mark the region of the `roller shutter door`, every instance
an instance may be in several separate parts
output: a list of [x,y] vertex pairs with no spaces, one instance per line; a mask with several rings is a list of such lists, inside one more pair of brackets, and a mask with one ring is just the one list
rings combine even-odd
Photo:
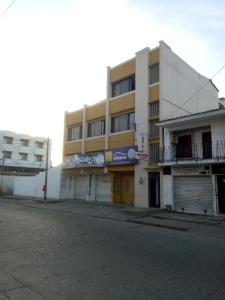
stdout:
[[175,210],[187,212],[192,213],[205,214],[213,214],[213,192],[212,181],[210,176],[180,176],[178,177],[174,177],[174,206]]
[[74,189],[74,197],[75,199],[86,200],[87,192],[87,175],[78,175],[80,176],[75,176]]
[[101,175],[96,175],[96,201],[100,201],[111,202],[111,176],[109,175],[103,174]]

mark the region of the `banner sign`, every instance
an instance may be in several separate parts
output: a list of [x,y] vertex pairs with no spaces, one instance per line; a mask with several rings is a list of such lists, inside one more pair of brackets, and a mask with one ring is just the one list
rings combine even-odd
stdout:
[[64,163],[64,168],[84,167],[104,167],[104,153],[97,153],[92,154],[87,154],[81,155],[83,154],[78,154],[72,155],[67,157]]
[[137,151],[139,152],[136,152],[136,158],[139,160],[143,160],[148,161],[149,159],[149,158],[148,154],[145,153],[141,151]]
[[133,165],[138,163],[136,162],[138,162],[136,158],[137,146],[132,146],[134,147],[128,147],[112,149],[111,151],[106,151],[105,156],[105,161],[106,165],[112,166],[121,165]]

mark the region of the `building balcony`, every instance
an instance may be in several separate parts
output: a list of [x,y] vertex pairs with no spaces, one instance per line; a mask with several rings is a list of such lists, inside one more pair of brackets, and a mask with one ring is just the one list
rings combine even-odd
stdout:
[[219,140],[215,142],[208,142],[207,145],[201,143],[197,144],[172,144],[168,147],[160,148],[159,159],[159,165],[181,164],[202,163],[211,163],[225,161],[225,141]]

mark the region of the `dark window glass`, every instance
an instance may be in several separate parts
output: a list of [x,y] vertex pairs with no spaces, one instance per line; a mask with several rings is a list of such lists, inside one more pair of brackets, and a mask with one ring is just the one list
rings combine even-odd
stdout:
[[10,151],[4,151],[4,158],[7,159],[11,159],[12,155],[12,152]]
[[159,135],[159,128],[160,127],[156,126],[156,123],[160,120],[156,119],[158,120],[153,120],[149,122],[149,132],[150,138],[158,137]]
[[88,124],[88,137],[98,136],[100,135],[104,135],[105,133],[105,120],[100,120],[102,121],[98,121],[93,123]]
[[159,144],[150,144],[149,147],[149,159],[151,164],[154,164],[158,163],[159,159]]
[[4,136],[4,143],[8,144],[12,144],[13,142],[13,138],[12,137]]
[[178,144],[176,146],[176,158],[180,159],[185,158],[191,158],[192,156],[192,136],[190,135],[187,135],[183,136],[179,136],[178,139]]
[[21,139],[21,145],[25,147],[29,146],[29,140],[23,139]]
[[68,141],[72,141],[74,140],[81,139],[82,137],[82,126],[78,126],[74,127],[68,128]]
[[159,114],[159,101],[155,101],[157,102],[150,103],[149,106],[149,116],[151,117],[160,115]]
[[131,113],[130,113],[118,116],[112,118],[111,127],[111,131],[112,133],[117,132],[129,130],[133,130],[134,129],[135,119],[135,113],[133,112]]
[[159,64],[157,63],[155,64],[150,66],[149,69],[149,83],[152,84],[157,83],[159,80]]
[[129,77],[122,80],[118,81],[114,83],[112,83],[112,97],[115,97],[129,92],[135,90],[135,75],[133,75]]

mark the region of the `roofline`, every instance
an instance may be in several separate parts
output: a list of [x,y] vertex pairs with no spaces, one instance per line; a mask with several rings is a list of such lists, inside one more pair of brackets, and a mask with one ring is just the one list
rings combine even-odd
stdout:
[[163,120],[158,122],[156,125],[160,127],[169,127],[169,125],[173,125],[180,124],[180,123],[190,121],[204,119],[204,118],[217,117],[224,115],[225,115],[225,108],[220,108],[222,109],[218,109],[210,110],[202,112],[189,115],[187,115],[171,119]]

